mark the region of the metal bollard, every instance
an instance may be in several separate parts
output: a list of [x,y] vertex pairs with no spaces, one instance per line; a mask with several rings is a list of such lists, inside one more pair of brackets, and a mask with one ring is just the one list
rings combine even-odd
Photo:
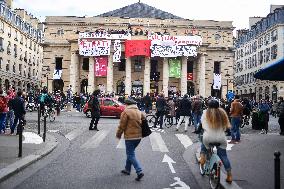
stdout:
[[38,133],[40,136],[40,119],[41,115],[40,108],[40,104],[38,107]]
[[17,129],[19,133],[19,150],[18,157],[22,157],[22,142],[23,128],[23,124],[21,120],[19,120],[18,128],[19,127],[18,129]]
[[281,153],[278,151],[277,150],[274,154],[275,158],[274,157],[275,169],[275,189],[280,189],[280,157]]
[[46,116],[44,116],[44,127],[43,138],[43,142],[45,142],[46,138]]

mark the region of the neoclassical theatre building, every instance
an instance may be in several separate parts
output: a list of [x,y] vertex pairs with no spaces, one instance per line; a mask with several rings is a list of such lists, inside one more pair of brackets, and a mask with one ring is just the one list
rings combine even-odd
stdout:
[[[138,2],[122,8],[92,17],[58,16],[47,16],[45,21],[44,62],[43,74],[47,69],[49,90],[61,90],[65,91],[71,86],[73,92],[86,92],[91,93],[95,88],[110,93],[123,94],[140,93],[140,94],[164,92],[166,96],[173,92],[187,93],[191,95],[199,94],[203,96],[215,96],[224,97],[228,90],[233,90],[233,83],[227,81],[232,80],[234,55],[233,48],[233,27],[231,21],[195,20],[185,19],[163,11],[143,3]],[[43,82],[48,81],[43,78]]]

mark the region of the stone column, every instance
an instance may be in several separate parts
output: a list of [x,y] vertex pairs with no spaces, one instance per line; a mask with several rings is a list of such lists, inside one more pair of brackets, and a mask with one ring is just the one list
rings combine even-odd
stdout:
[[145,57],[145,62],[144,77],[144,88],[143,93],[144,97],[147,93],[150,93],[150,57]]
[[131,81],[131,59],[129,56],[127,59],[126,57],[126,62],[125,69],[126,73],[125,82],[125,94],[128,94],[130,97],[131,93],[132,84]]
[[113,60],[112,56],[113,58],[113,54],[112,52],[108,58],[107,74],[107,91],[108,93],[112,93],[114,91],[113,88]]
[[95,62],[94,57],[90,57],[89,60],[89,67],[88,82],[88,89],[87,87],[88,93],[91,93],[91,95],[94,90],[95,88],[94,82],[95,82],[94,66]]
[[70,72],[70,85],[72,85],[72,89],[73,93],[78,92],[77,89],[78,88],[76,80],[77,82],[78,78],[78,74],[79,70],[78,71],[79,60],[79,56],[75,53],[77,52],[71,52],[71,57],[70,70],[69,68]]
[[199,95],[204,96],[202,97],[206,97],[206,90],[205,86],[206,88],[205,81],[206,83],[205,78],[205,69],[206,71],[205,64],[205,54],[202,53],[199,58],[200,72],[199,80],[200,78],[199,87]]
[[165,97],[168,97],[168,92],[169,76],[169,67],[168,58],[164,58],[163,61],[163,90]]
[[181,89],[181,95],[187,94],[187,57],[183,57],[185,56],[181,57],[181,80],[180,78],[181,85],[180,83]]

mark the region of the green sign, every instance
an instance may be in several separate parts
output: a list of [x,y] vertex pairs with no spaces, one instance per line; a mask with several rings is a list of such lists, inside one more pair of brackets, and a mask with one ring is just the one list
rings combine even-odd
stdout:
[[169,77],[180,78],[181,78],[181,61],[178,59],[169,59]]

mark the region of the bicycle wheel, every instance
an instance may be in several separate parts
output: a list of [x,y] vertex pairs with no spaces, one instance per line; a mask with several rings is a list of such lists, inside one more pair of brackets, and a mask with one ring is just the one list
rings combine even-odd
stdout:
[[240,128],[244,128],[245,124],[245,119],[242,119],[241,121]]
[[172,123],[171,122],[170,117],[165,117],[164,120],[165,127],[169,128],[174,124]]
[[52,109],[49,113],[49,118],[50,122],[56,121],[55,120],[55,111],[53,110]]
[[146,116],[146,118],[148,122],[148,124],[150,128],[153,127],[154,127],[155,122],[156,118],[155,115],[152,115],[150,114]]
[[210,186],[212,189],[216,189],[219,188],[220,182],[220,164],[215,163],[213,167],[210,171],[209,176],[209,180]]

